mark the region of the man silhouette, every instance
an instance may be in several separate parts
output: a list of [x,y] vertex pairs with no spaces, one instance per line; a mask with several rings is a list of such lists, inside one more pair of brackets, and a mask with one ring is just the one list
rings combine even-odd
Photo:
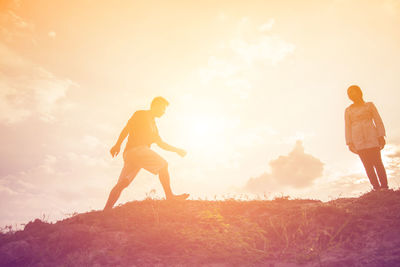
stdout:
[[170,187],[170,178],[168,170],[168,163],[159,155],[150,148],[151,144],[155,143],[161,148],[168,151],[174,152],[183,157],[186,155],[186,151],[182,149],[172,146],[164,142],[159,135],[155,120],[163,115],[169,103],[164,97],[155,97],[151,104],[150,110],[140,110],[135,112],[122,131],[116,144],[111,148],[110,152],[113,158],[120,152],[121,145],[125,138],[129,135],[127,143],[123,154],[124,166],[122,170],[117,183],[110,192],[108,200],[103,210],[111,210],[121,193],[133,180],[142,167],[153,174],[158,174],[167,199],[185,200],[190,194],[174,195]]

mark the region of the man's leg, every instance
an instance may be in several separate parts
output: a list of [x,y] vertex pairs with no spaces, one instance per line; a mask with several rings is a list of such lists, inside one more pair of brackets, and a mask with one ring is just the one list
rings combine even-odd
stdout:
[[120,181],[119,181],[113,188],[110,193],[106,204],[103,210],[105,211],[107,210],[111,210],[114,205],[118,199],[121,193],[130,183],[128,179],[124,179]]
[[189,196],[189,194],[174,195],[172,192],[170,185],[170,178],[168,170],[168,165],[166,165],[166,166],[159,170],[159,178],[164,190],[167,200],[173,200],[171,199],[179,200],[183,200],[188,198]]
[[159,172],[159,178],[165,193],[167,199],[169,199],[173,196],[172,191],[170,185],[170,177],[168,169],[168,165],[164,166]]
[[189,194],[173,195],[170,184],[170,177],[168,169],[168,165],[167,161],[151,149],[147,147],[141,147],[140,153],[137,160],[136,165],[140,161],[140,166],[144,169],[156,175],[158,174],[161,183],[167,199],[183,200],[189,197]]
[[124,166],[117,184],[114,186],[109,195],[109,197],[105,206],[103,210],[111,210],[114,205],[118,199],[122,191],[130,184],[137,174],[139,172],[140,168],[136,168],[128,173],[126,167]]

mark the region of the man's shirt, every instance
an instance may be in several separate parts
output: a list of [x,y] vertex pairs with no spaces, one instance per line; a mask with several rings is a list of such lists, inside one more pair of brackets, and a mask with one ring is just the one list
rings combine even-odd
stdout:
[[140,146],[145,146],[150,147],[152,143],[154,143],[161,139],[158,132],[154,117],[151,114],[149,110],[140,110],[135,112],[129,120],[127,124],[128,132],[129,133],[128,140],[125,150],[127,150],[130,148]]

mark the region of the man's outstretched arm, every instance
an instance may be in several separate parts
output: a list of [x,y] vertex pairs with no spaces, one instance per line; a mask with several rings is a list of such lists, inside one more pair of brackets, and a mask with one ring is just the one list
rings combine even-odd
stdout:
[[120,148],[122,143],[128,135],[129,131],[127,126],[125,126],[123,130],[121,132],[116,144],[111,148],[110,152],[112,156],[113,157],[117,156],[120,151]]
[[188,153],[185,150],[178,148],[168,144],[165,142],[160,138],[158,138],[158,140],[156,142],[157,145],[161,148],[167,151],[174,152],[181,156],[182,157],[183,157]]

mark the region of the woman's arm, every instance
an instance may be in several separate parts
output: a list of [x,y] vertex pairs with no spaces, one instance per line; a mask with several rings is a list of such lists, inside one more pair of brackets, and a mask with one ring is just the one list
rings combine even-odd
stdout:
[[345,111],[345,134],[346,144],[347,144],[350,151],[354,153],[357,153],[356,148],[355,150],[354,144],[352,138],[352,132],[350,116],[349,111],[347,108]]
[[353,143],[352,138],[352,134],[351,123],[350,118],[349,111],[347,108],[345,111],[345,133],[346,145],[349,145]]
[[371,109],[374,122],[377,129],[378,135],[378,137],[382,137],[386,136],[385,128],[382,120],[377,110],[377,109],[373,103],[371,101]]
[[380,145],[380,149],[383,149],[386,143],[385,138],[386,134],[384,125],[382,120],[377,109],[373,103],[371,101],[371,107],[373,119],[377,130],[379,145]]

